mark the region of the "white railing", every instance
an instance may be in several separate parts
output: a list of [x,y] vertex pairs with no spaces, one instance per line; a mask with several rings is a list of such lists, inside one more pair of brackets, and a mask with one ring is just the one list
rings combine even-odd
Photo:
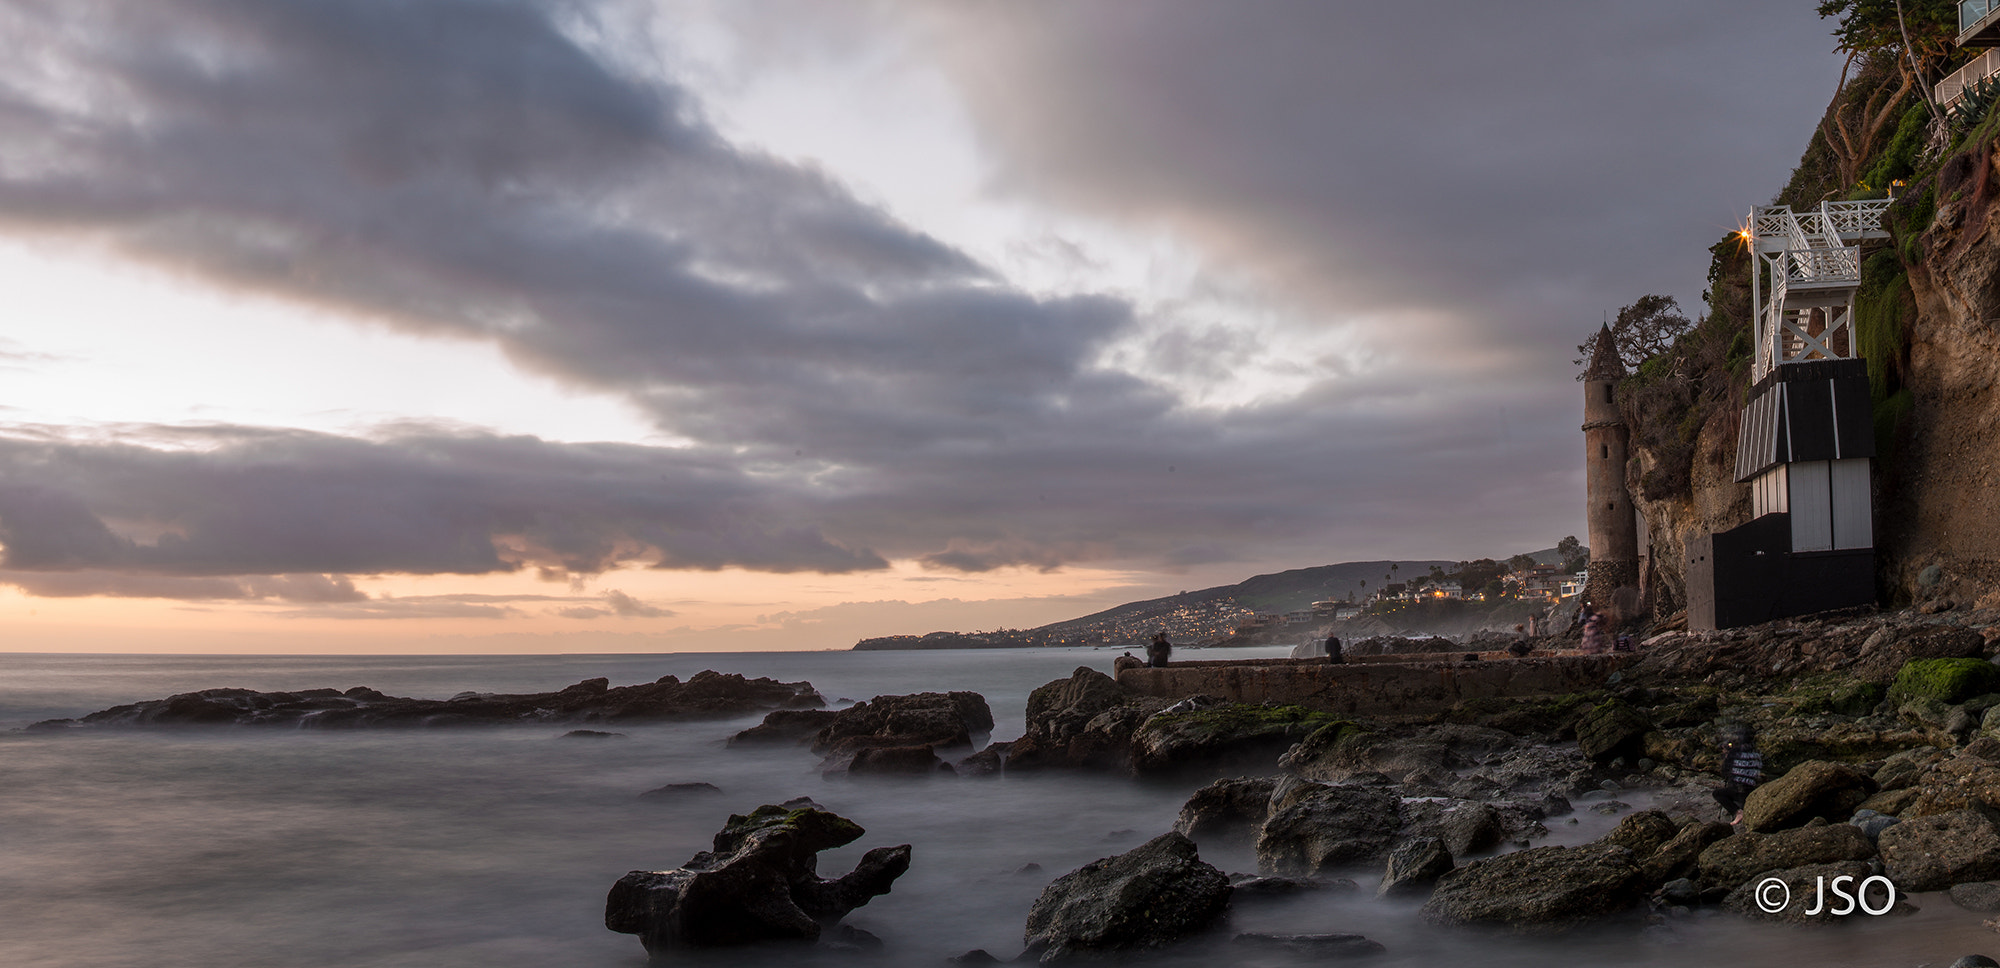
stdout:
[[1860,279],[1860,259],[1858,245],[1838,248],[1817,248],[1802,250],[1792,250],[1785,253],[1786,270],[1784,276],[1788,284],[1804,288],[1822,288],[1830,286],[1858,286]]
[[2000,6],[1995,0],[1961,0],[1958,5],[1959,17],[1959,33],[1961,37]]
[[2000,72],[2000,47],[1985,53],[1964,65],[1934,87],[1934,101],[1946,110],[1950,110],[1969,88]]
[[[1795,212],[1787,205],[1754,208],[1749,222],[1760,267],[1751,280],[1756,304],[1754,377],[1761,378],[1779,364],[1815,359],[1844,358],[1853,354],[1852,299],[1861,277],[1860,241],[1888,236],[1880,221],[1892,199],[1824,202],[1815,210]],[[1812,291],[1805,307],[1788,307],[1788,296],[1796,290]],[[1769,268],[1769,298],[1762,292],[1762,268]]]

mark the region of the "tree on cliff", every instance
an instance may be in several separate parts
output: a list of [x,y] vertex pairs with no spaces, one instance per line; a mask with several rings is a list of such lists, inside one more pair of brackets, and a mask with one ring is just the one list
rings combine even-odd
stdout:
[[1588,566],[1588,550],[1584,548],[1575,536],[1567,536],[1557,543],[1557,550],[1563,560],[1563,568],[1565,572],[1573,574]]
[[[1620,310],[1609,328],[1615,353],[1627,369],[1636,369],[1639,364],[1666,351],[1693,323],[1682,313],[1673,297],[1647,294]],[[1578,357],[1574,362],[1580,367],[1587,368],[1594,356],[1603,331],[1599,330],[1577,347]],[[1585,374],[1580,371],[1576,379],[1582,380]]]
[[[1847,54],[1837,89],[1820,126],[1820,134],[1835,160],[1842,188],[1855,185],[1879,138],[1913,91],[1928,101],[1931,75],[1954,55],[1958,5],[1950,0],[1822,0],[1816,8],[1820,16],[1838,18],[1834,32],[1839,50]],[[1894,63],[1895,80],[1863,85],[1860,81],[1885,62]],[[1848,79],[1858,63],[1862,67],[1851,86]]]

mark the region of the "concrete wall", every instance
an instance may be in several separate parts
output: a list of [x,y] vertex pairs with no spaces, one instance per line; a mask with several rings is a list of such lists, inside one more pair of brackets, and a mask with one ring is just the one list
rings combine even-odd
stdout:
[[1277,702],[1340,714],[1367,715],[1421,714],[1437,712],[1466,699],[1569,694],[1601,687],[1613,672],[1639,658],[1635,653],[1605,655],[1513,658],[1472,661],[1379,662],[1331,664],[1315,659],[1176,663],[1163,669],[1131,668],[1116,673],[1120,685],[1144,694],[1172,698],[1206,694],[1240,702]]

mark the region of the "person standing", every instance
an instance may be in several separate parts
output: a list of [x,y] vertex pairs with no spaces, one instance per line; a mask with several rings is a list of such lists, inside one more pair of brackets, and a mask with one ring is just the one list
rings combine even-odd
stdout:
[[1762,754],[1755,748],[1754,735],[1749,726],[1737,725],[1723,731],[1721,773],[1724,784],[1712,794],[1718,803],[1731,817],[1732,826],[1741,824],[1747,796],[1762,782]]
[[1164,631],[1158,633],[1147,647],[1148,659],[1148,665],[1153,668],[1165,668],[1168,664],[1172,648]]

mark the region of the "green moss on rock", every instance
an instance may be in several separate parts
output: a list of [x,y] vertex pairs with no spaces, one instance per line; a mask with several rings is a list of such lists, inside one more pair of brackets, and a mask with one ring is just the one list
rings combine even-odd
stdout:
[[1951,705],[2000,688],[2000,668],[1985,660],[1972,658],[1950,659],[1917,659],[1906,663],[1898,673],[1889,691],[1889,698],[1898,704],[1910,699],[1930,699]]

